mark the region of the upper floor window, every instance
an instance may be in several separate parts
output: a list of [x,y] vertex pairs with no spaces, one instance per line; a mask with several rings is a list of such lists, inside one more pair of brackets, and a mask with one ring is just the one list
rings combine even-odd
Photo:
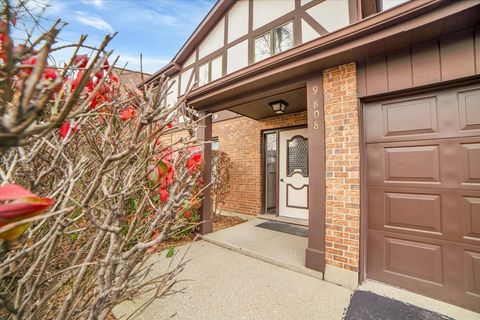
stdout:
[[293,29],[293,20],[285,24],[267,32],[255,38],[254,43],[254,61],[257,62],[269,57],[273,55],[287,50],[293,48],[294,44]]
[[219,78],[222,76],[222,56],[219,56],[201,65],[200,66],[198,70],[198,82],[199,86],[206,84]]

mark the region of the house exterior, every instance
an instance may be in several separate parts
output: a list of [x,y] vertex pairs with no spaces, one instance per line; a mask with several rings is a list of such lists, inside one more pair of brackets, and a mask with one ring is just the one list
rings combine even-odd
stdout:
[[[146,83],[154,82],[162,75],[168,76],[172,84],[172,91],[167,98],[167,104],[188,93],[185,100],[204,117],[200,138],[213,143],[204,146],[205,168],[204,181],[210,182],[210,160],[212,147],[227,152],[234,163],[232,189],[225,210],[250,214],[268,214],[308,222],[309,230],[306,266],[324,273],[325,279],[352,288],[367,279],[373,279],[480,312],[480,1],[414,0],[220,0],[170,63],[149,78]],[[202,233],[211,232],[211,197],[207,188],[202,208]]]

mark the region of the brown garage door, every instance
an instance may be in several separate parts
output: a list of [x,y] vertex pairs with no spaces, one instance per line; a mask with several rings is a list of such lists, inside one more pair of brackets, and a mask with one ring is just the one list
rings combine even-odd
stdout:
[[480,84],[466,87],[440,90],[432,93],[366,104],[364,108],[365,139],[366,145],[368,229],[367,248],[367,277],[381,281],[480,312]]

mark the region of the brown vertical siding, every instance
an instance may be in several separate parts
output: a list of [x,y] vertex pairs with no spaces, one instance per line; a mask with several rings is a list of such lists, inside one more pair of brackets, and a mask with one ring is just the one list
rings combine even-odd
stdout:
[[358,72],[359,82],[358,92],[360,97],[380,94],[457,79],[469,77],[480,74],[480,43],[479,39],[480,28],[461,32],[435,41],[422,44],[385,55],[373,58],[360,63]]

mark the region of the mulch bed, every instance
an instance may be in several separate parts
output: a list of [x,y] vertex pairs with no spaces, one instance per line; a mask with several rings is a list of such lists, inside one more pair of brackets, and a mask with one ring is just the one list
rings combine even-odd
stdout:
[[[213,225],[213,232],[217,231],[231,227],[246,221],[236,216],[226,216],[220,215],[215,218]],[[172,239],[162,242],[159,246],[156,251],[160,252],[171,247],[177,247],[189,243],[193,242],[198,237],[194,234],[190,234],[180,239]]]

